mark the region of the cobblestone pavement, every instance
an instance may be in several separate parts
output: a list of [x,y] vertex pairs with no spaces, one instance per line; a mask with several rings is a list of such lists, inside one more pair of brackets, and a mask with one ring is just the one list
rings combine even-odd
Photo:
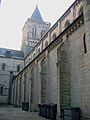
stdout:
[[18,108],[11,106],[0,106],[0,120],[47,120],[45,118],[38,116],[38,113],[34,112],[28,112],[24,111],[20,108]]

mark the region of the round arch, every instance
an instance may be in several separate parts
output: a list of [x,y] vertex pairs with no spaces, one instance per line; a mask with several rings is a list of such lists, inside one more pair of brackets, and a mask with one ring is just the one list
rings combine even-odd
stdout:
[[45,42],[45,47],[49,46],[48,45],[48,41]]
[[6,86],[2,84],[0,84],[0,95],[4,95]]

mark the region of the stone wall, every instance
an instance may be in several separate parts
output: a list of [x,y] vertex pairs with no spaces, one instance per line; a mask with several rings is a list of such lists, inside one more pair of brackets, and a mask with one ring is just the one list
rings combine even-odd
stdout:
[[30,108],[32,112],[33,110],[37,109],[38,105],[38,93],[37,95],[38,91],[38,76],[37,78],[38,70],[37,72],[38,68],[37,70],[37,65],[34,65],[32,69],[31,70],[31,93],[30,97],[31,95],[30,104],[31,105]]
[[90,99],[89,92],[90,91],[89,82],[90,77],[89,68],[88,54],[89,50],[86,54],[84,51],[84,45],[83,38],[84,32],[85,30],[83,26],[81,27],[79,27],[81,28],[77,30],[79,31],[75,31],[70,37],[69,35],[69,45],[70,45],[69,49],[70,57],[69,55],[70,65],[70,79],[71,95],[71,105],[74,106],[80,106],[81,110],[81,116],[88,117],[90,117],[90,109],[89,111],[90,106],[89,99]]
[[[53,42],[49,45],[36,57],[18,74],[14,80],[14,81],[16,85],[17,78],[19,81],[20,76],[25,74],[27,69],[28,76],[27,79],[29,86],[28,88],[29,92],[29,100],[30,110],[33,111],[37,109],[38,109],[38,104],[41,103],[45,103],[49,104],[52,103],[56,103],[58,107],[58,114],[62,115],[62,109],[64,106],[68,106],[70,105],[75,106],[79,106],[81,109],[81,116],[84,117],[89,117],[90,115],[90,97],[89,93],[90,89],[90,84],[89,80],[90,76],[89,71],[90,67],[88,63],[89,63],[89,61],[88,57],[89,51],[85,52],[84,50],[85,46],[84,39],[83,34],[84,36],[85,30],[83,21],[83,17],[82,15],[74,22],[68,27],[65,31],[52,41]],[[24,96],[24,90],[21,95]]]
[[[18,74],[18,72],[19,72],[21,71],[17,71],[17,66],[20,65],[20,70],[22,70],[24,66],[24,62],[23,59],[19,59],[15,58],[17,59],[9,58],[8,58],[0,56],[0,86],[3,86],[4,88],[2,96],[0,93],[0,103],[10,103],[11,89],[12,80],[11,80],[14,76]],[[2,70],[2,65],[5,64],[5,68],[6,69]]]
[[58,60],[57,65],[59,73],[59,77],[60,91],[60,107],[61,117],[63,114],[63,107],[68,106],[72,105],[71,104],[71,102],[70,89],[71,91],[70,86],[70,76],[69,61],[69,55],[68,46],[69,48],[68,43],[68,39],[66,36],[66,39],[64,43],[58,48],[57,52]]

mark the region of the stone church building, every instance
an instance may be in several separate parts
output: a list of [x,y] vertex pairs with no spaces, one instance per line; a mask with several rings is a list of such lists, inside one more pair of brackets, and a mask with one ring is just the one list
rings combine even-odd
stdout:
[[[0,74],[0,101],[6,99],[4,93],[4,87],[6,88],[5,90],[7,94],[8,98],[8,102],[14,105],[21,106],[23,101],[29,103],[29,111],[33,111],[38,109],[38,104],[48,104],[53,103],[57,104],[57,115],[62,117],[63,106],[79,106],[81,111],[81,120],[90,119],[90,0],[75,0],[75,1],[54,25],[50,29],[50,23],[44,22],[39,11],[38,6],[36,6],[35,10],[31,17],[26,22],[22,30],[23,30],[21,51],[17,51],[2,49],[0,51],[0,63],[1,67]],[[6,65],[8,69],[6,72]],[[1,52],[4,50],[6,52]],[[18,54],[14,54],[14,52],[17,53]],[[24,57],[23,55],[24,52]]]
[[13,79],[24,67],[25,66],[24,61],[25,56],[27,56],[27,55],[33,48],[41,39],[44,35],[50,28],[50,25],[52,25],[48,22],[44,22],[38,8],[38,6],[36,6],[36,7],[31,17],[32,18],[28,18],[22,30],[22,40],[21,51],[8,49],[4,48],[0,48],[0,103],[3,104],[3,103],[5,104],[10,103],[11,96],[11,92],[12,88]]

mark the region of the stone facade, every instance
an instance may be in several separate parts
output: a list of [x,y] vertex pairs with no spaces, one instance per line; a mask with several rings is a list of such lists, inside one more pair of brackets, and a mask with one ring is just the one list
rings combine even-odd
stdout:
[[[27,102],[29,102],[29,107],[30,111],[33,111],[38,109],[38,104],[41,103],[46,103],[48,104],[53,103],[57,104],[58,112],[57,110],[58,115],[63,115],[63,107],[72,105],[73,106],[80,106],[81,110],[81,117],[89,117],[89,110],[85,107],[88,103],[89,106],[89,102],[85,103],[85,96],[83,93],[87,94],[89,92],[88,89],[84,88],[85,83],[85,79],[88,79],[89,73],[88,75],[87,62],[87,51],[84,49],[87,49],[87,45],[85,45],[86,41],[84,35],[85,37],[85,26],[83,18],[84,18],[82,12],[82,1],[78,0],[74,2],[74,3],[66,12],[55,24],[42,39],[32,50],[25,58],[25,68],[18,74],[14,80],[13,87],[13,92],[15,88],[16,81],[20,81],[20,76],[22,76],[22,81],[24,81],[24,77],[23,77],[27,69],[27,72],[28,76],[27,80],[29,84],[26,88],[28,88],[28,92],[25,93],[28,94],[29,98],[27,98]],[[18,93],[14,93],[13,95],[12,93],[12,104],[16,105],[18,105],[18,101],[19,99],[16,94]],[[23,92],[25,88],[23,84],[21,88]],[[68,18],[70,19],[70,23],[66,24]],[[76,13],[72,13],[75,8],[79,8],[75,10]],[[24,92],[21,93],[22,97],[24,97]],[[24,102],[24,99],[22,99],[21,103]],[[16,104],[15,104],[14,100],[17,100]],[[38,52],[39,47],[40,51]]]
[[[14,50],[11,50],[0,48],[0,104],[5,104],[10,103],[11,95],[12,82],[14,81],[12,81],[13,77],[14,77],[23,69],[24,65],[23,56],[20,56],[20,54],[22,54],[23,53],[18,51]],[[6,54],[8,50],[11,55],[8,54],[8,57]],[[18,55],[14,55],[17,54],[17,53],[19,52],[19,57]]]
[[71,24],[82,12],[82,0],[76,0],[70,7],[60,18],[52,27],[51,29],[50,27],[50,29],[41,40],[42,41],[37,42],[39,43],[37,44],[36,45],[31,51],[25,58],[25,66],[30,62],[40,53],[44,50],[47,46],[48,45],[61,33],[65,30],[67,26]]
[[[23,70],[19,72],[19,74],[13,79],[11,97],[11,104],[19,106],[22,106],[22,102],[28,102],[29,104],[29,110],[32,111],[38,110],[38,104],[42,103],[47,104],[53,103],[57,104],[57,115],[63,116],[63,107],[66,106],[79,106],[81,110],[81,119],[83,120],[87,118],[90,119],[90,93],[89,95],[90,87],[90,72],[89,74],[90,66],[90,60],[89,62],[90,56],[90,46],[89,48],[90,42],[89,43],[90,35],[90,20],[88,15],[90,10],[90,4],[89,0],[84,0],[83,4],[82,5],[82,0],[76,0],[70,7],[51,28],[36,45],[24,59],[25,66]],[[26,34],[29,32],[25,29]],[[84,10],[84,14],[83,16],[83,12]]]

